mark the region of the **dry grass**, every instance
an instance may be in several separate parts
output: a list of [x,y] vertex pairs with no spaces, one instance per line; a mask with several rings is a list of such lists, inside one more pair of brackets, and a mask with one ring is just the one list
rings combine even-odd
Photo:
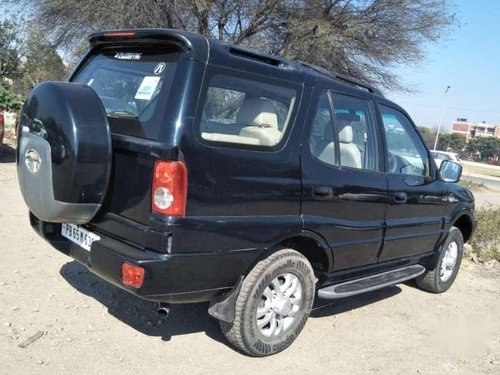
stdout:
[[476,211],[477,227],[473,236],[469,242],[473,246],[473,251],[481,260],[486,261],[493,259],[500,261],[500,209],[480,209]]
[[467,188],[472,191],[478,191],[486,189],[486,186],[482,183],[477,183],[466,179],[462,179],[459,183],[463,186]]

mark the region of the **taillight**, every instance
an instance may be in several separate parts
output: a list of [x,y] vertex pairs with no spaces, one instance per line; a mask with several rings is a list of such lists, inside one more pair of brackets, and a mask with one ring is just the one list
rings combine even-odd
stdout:
[[187,189],[187,170],[185,164],[179,161],[168,161],[156,160],[154,168],[151,197],[152,203],[152,211],[163,215],[174,216],[184,216],[186,207]]

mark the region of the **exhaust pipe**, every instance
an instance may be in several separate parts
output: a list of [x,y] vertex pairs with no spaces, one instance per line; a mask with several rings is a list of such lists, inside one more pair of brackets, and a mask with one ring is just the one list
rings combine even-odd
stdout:
[[157,310],[157,314],[160,318],[165,319],[169,316],[170,312],[170,304],[166,303],[158,303]]

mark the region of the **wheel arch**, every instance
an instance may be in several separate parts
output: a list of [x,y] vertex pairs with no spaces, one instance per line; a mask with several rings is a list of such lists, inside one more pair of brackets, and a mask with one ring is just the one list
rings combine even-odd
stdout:
[[464,243],[468,241],[473,233],[474,227],[473,219],[468,215],[467,214],[463,214],[457,218],[453,223],[453,226],[458,228],[461,232],[464,240]]
[[267,257],[281,248],[290,248],[304,255],[311,264],[316,275],[319,276],[332,270],[334,261],[332,252],[323,238],[319,235],[310,231],[304,230],[301,232],[282,239],[262,252],[255,263]]

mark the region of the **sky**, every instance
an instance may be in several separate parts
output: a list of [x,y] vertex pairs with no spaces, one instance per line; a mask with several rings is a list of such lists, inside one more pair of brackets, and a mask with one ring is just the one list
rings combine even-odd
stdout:
[[459,19],[460,26],[451,30],[449,36],[435,44],[426,47],[427,59],[419,67],[407,66],[396,70],[405,83],[416,89],[416,93],[406,94],[394,92],[385,92],[386,96],[400,105],[409,113],[417,126],[438,127],[446,87],[451,86],[446,96],[442,125],[442,130],[450,130],[452,121],[463,117],[470,121],[500,124],[500,0],[454,0],[453,3]]

